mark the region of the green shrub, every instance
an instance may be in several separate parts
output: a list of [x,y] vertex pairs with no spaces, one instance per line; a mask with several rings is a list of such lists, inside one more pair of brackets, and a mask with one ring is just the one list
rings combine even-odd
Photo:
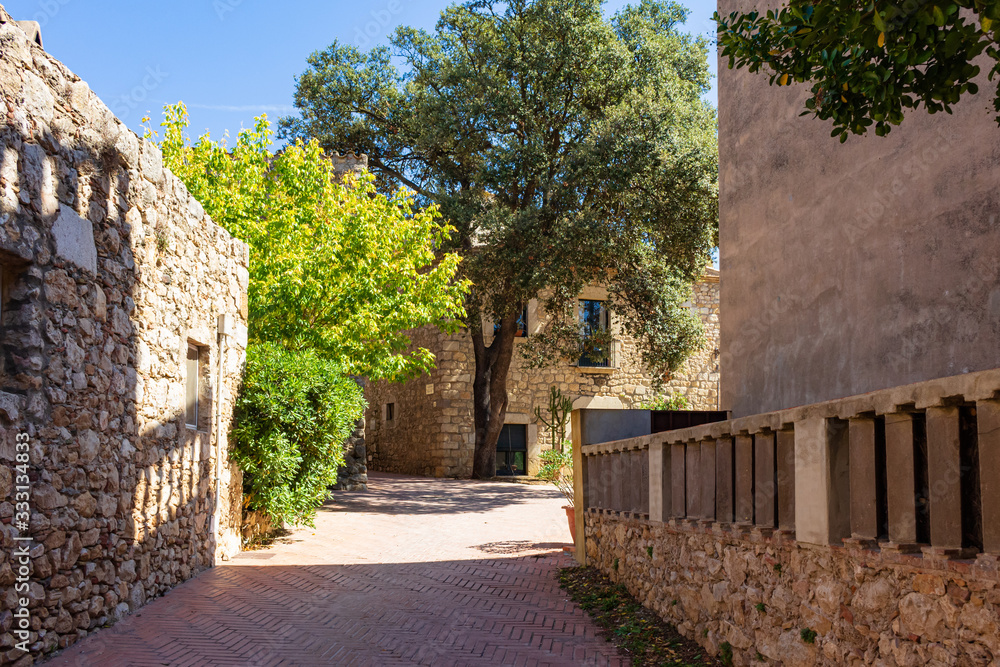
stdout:
[[640,409],[658,411],[682,411],[690,409],[690,404],[686,396],[677,394],[666,396],[658,396],[648,401],[639,404],[636,408]]
[[561,449],[549,449],[540,453],[541,465],[536,476],[539,479],[550,482],[558,488],[570,506],[574,506],[575,500],[575,493],[573,473],[573,462],[572,441],[568,439],[563,441]]
[[326,499],[329,486],[336,481],[338,467],[344,463],[343,443],[350,435],[365,406],[361,390],[357,383],[343,374],[336,363],[321,358],[313,351],[287,351],[273,343],[252,344],[248,350],[246,369],[236,405],[231,457],[244,471],[244,500],[246,509],[263,512],[276,522],[313,525],[316,508]]

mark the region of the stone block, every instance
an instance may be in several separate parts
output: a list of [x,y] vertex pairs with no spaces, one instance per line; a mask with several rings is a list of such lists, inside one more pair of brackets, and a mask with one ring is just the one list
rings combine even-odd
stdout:
[[93,231],[93,225],[90,220],[81,217],[69,206],[61,205],[59,209],[59,215],[53,225],[52,229],[57,255],[92,273],[97,273],[97,251]]

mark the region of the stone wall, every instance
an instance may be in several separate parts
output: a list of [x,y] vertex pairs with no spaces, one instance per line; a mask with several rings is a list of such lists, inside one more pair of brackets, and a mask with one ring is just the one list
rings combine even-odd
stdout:
[[[368,459],[373,470],[444,477],[466,477],[471,475],[474,442],[472,381],[475,361],[469,334],[446,335],[430,326],[412,333],[413,344],[433,351],[438,365],[429,373],[405,384],[370,383],[365,393],[369,404],[366,414]],[[506,423],[527,425],[529,474],[537,471],[539,453],[552,445],[547,427],[535,423],[534,408],[539,407],[547,419],[550,387],[555,386],[574,401],[574,407],[631,408],[654,397],[652,378],[642,366],[635,342],[626,336],[618,336],[617,368],[581,368],[565,362],[540,369],[528,368],[515,349],[508,381],[509,400]],[[662,391],[687,396],[693,410],[717,410],[718,398],[718,323],[719,309],[718,272],[709,269],[705,278],[695,285],[690,306],[701,317],[705,332],[706,345],[686,362]],[[528,329],[538,328],[539,306],[534,300],[528,307]],[[581,297],[607,299],[606,291],[592,286]],[[386,420],[387,405],[394,405],[394,420]],[[523,339],[516,339],[515,346],[523,345]]]
[[345,464],[339,469],[337,481],[333,488],[337,490],[354,491],[362,491],[367,490],[368,477],[367,472],[367,462],[365,440],[365,421],[363,417],[357,423],[354,431],[344,444]]
[[[226,437],[245,350],[248,248],[212,222],[176,177],[164,168],[157,147],[131,133],[79,78],[29,40],[0,7],[0,267],[2,271],[0,403],[0,663],[30,664],[33,658],[69,644],[128,613],[240,548],[241,473],[228,462]],[[19,649],[11,614],[22,604],[15,592],[15,536],[30,536],[29,656]],[[29,440],[30,524],[25,530],[15,522],[15,460],[18,437]],[[189,364],[198,375],[198,410],[187,427],[185,394]]]
[[[587,559],[614,581],[623,583],[643,604],[677,627],[681,634],[702,644],[714,656],[724,641],[732,647],[734,665],[780,664],[788,667],[894,665],[987,665],[1000,658],[1000,582],[996,556],[980,556],[978,561],[935,560],[922,556],[835,547],[816,547],[748,531],[713,529],[695,522],[679,521],[656,523],[623,515],[586,512]],[[816,632],[812,644],[803,639],[803,631]]]

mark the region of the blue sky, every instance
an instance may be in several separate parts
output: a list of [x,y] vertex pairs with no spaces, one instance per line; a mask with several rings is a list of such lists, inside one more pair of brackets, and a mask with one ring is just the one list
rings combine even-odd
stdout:
[[[82,78],[132,130],[141,131],[140,120],[150,110],[157,125],[163,104],[182,100],[188,105],[193,135],[209,130],[216,139],[227,129],[232,136],[242,127],[252,126],[253,118],[265,111],[272,119],[293,113],[294,77],[305,69],[307,56],[337,40],[367,49],[384,41],[397,24],[432,29],[441,10],[453,2],[446,0],[374,0],[363,2],[301,0],[285,3],[266,3],[261,0],[176,0],[170,3],[109,0],[90,2],[83,0],[0,0],[13,18],[40,22],[46,49]],[[692,13],[685,29],[693,34],[714,35],[714,0],[680,0]],[[626,0],[609,0],[605,6],[608,14],[627,4]],[[715,84],[707,99],[716,104]],[[714,54],[710,59],[714,74],[716,66]]]

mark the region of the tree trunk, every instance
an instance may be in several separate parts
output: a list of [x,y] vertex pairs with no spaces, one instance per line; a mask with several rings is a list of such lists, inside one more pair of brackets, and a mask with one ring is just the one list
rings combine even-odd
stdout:
[[476,479],[488,479],[496,476],[496,446],[504,423],[508,399],[507,381],[517,327],[517,315],[502,317],[499,329],[490,346],[486,347],[480,317],[473,322],[471,329],[475,360],[475,373],[473,383],[475,442],[472,477]]

